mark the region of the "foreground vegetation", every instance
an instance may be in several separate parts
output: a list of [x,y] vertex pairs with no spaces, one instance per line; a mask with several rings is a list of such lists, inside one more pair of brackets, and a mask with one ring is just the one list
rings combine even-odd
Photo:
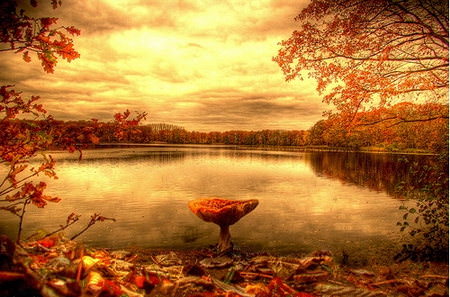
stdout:
[[[2,268],[10,266],[11,270],[0,272],[0,293],[4,296],[41,296],[45,297],[90,296],[118,297],[123,296],[135,297],[152,296],[205,296],[251,297],[290,296],[303,297],[326,296],[363,296],[368,297],[391,296],[448,296],[448,265],[428,262],[420,264],[406,262],[384,266],[356,267],[343,266],[334,262],[332,255],[326,251],[319,251],[307,256],[297,257],[282,257],[261,253],[253,253],[240,251],[219,255],[212,249],[189,251],[114,251],[102,249],[89,249],[75,242],[63,239],[57,235],[41,240],[28,242],[21,246],[17,246],[14,254],[9,251],[3,254],[4,260]],[[13,243],[4,238],[2,243],[10,247]]]

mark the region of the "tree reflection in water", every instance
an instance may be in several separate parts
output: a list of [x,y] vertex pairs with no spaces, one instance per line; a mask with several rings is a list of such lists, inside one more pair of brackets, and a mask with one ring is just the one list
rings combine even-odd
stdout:
[[[390,154],[368,153],[342,152],[323,152],[317,153],[308,153],[306,158],[310,163],[312,168],[317,175],[329,178],[338,179],[345,183],[350,183],[371,189],[377,191],[383,191],[394,197],[403,198],[408,194],[404,191],[409,188],[417,188],[418,179],[415,172],[410,169],[412,164],[417,164],[417,166],[432,166],[434,162],[433,156],[427,155],[412,155]],[[399,187],[399,185],[404,185],[404,187]],[[431,180],[426,181],[431,183]]]

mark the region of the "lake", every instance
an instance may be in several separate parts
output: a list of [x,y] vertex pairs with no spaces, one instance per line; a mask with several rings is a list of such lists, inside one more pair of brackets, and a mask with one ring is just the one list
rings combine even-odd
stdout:
[[[219,229],[216,225],[204,222],[191,213],[187,206],[189,200],[204,197],[219,197],[233,199],[258,199],[260,203],[256,209],[230,228],[232,239],[236,247],[249,250],[260,250],[280,254],[304,254],[316,250],[329,250],[339,258],[344,253],[361,262],[373,257],[384,257],[394,254],[402,239],[396,225],[403,213],[398,207],[406,203],[395,191],[397,185],[407,174],[404,164],[399,160],[407,158],[422,162],[427,156],[338,152],[301,152],[258,150],[242,150],[220,147],[154,146],[132,148],[108,148],[84,151],[82,161],[77,160],[78,155],[59,152],[51,153],[57,160],[58,180],[48,180],[48,194],[59,196],[63,199],[59,204],[50,203],[44,210],[30,207],[24,223],[25,237],[38,229],[52,230],[65,222],[67,215],[74,212],[82,215],[81,222],[66,231],[69,236],[81,228],[94,212],[115,218],[116,222],[98,223],[78,238],[89,246],[115,248],[192,249],[207,247],[217,242]],[[15,237],[17,219],[3,212],[0,232]]]

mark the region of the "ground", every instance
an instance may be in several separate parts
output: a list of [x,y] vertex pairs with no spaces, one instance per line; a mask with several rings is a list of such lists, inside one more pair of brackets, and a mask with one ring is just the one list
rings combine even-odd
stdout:
[[5,249],[2,253],[2,263],[0,275],[0,296],[36,296],[51,297],[74,296],[115,296],[119,297],[174,296],[241,296],[245,297],[292,296],[302,297],[321,296],[426,296],[431,297],[448,296],[448,263],[428,262],[410,262],[392,263],[388,265],[370,265],[363,267],[353,267],[336,263],[332,255],[326,251],[320,251],[304,257],[279,256],[260,252],[235,251],[219,255],[211,248],[186,251],[150,250],[141,249],[125,250],[92,249],[87,248],[77,242],[61,239],[22,243],[22,247],[17,246],[13,255]]

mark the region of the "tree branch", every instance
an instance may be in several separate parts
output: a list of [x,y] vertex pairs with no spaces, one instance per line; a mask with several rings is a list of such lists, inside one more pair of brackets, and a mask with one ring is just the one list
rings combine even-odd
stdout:
[[426,122],[435,120],[440,119],[449,119],[449,116],[435,116],[437,117],[432,117],[424,119],[402,119],[399,121],[387,127],[388,128],[404,123],[421,122]]
[[358,124],[355,126],[371,126],[387,121],[399,118],[397,116],[393,116],[391,117],[385,118],[375,121],[368,123],[364,123]]

